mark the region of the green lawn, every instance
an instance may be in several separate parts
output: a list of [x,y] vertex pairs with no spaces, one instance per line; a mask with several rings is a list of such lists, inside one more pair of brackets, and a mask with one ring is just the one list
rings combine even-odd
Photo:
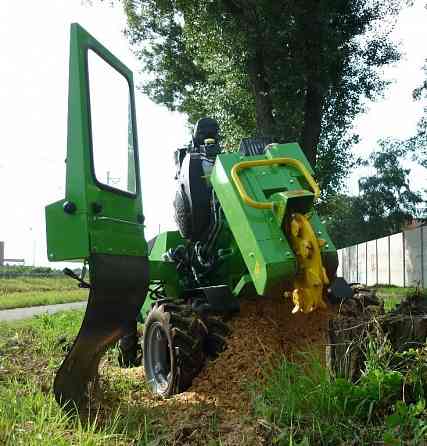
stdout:
[[88,294],[88,290],[80,289],[77,288],[73,290],[61,290],[37,292],[24,292],[12,293],[0,296],[0,310],[35,306],[42,305],[47,305],[81,301],[87,300]]
[[41,291],[62,290],[73,290],[77,288],[77,282],[67,276],[63,275],[64,276],[42,277],[34,277],[28,276],[9,278],[0,278],[0,296],[17,292]]
[[88,289],[81,289],[77,287],[77,282],[67,277],[56,276],[54,277],[32,277],[10,278],[4,278],[0,279],[0,310],[33,306],[55,304],[79,301],[83,301],[87,299],[88,293]]

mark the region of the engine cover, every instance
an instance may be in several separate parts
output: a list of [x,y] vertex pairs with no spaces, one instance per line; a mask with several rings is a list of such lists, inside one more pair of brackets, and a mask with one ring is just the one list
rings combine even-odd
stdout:
[[[207,233],[210,225],[211,217],[211,201],[212,189],[205,177],[212,163],[208,160],[198,153],[187,153],[182,162],[178,178],[178,188],[174,202],[175,216],[176,223],[183,238],[193,241],[202,240]],[[210,164],[210,166],[204,166],[204,164]]]

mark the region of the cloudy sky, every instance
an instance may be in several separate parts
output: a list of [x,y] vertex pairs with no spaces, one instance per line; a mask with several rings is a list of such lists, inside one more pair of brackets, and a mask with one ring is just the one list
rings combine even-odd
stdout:
[[[25,258],[27,264],[47,264],[45,234],[44,205],[64,197],[69,41],[69,25],[77,21],[133,70],[138,83],[138,63],[133,56],[122,32],[125,25],[125,18],[120,8],[94,2],[93,6],[82,4],[81,0],[0,0],[0,53],[2,57],[0,72],[0,238],[6,242],[6,257]],[[403,11],[393,38],[401,43],[405,54],[400,63],[385,70],[385,76],[394,81],[382,101],[371,105],[369,112],[356,120],[356,128],[363,140],[354,150],[366,156],[375,145],[376,139],[384,137],[406,137],[412,135],[422,110],[421,104],[413,103],[410,93],[423,79],[421,68],[427,55],[427,14],[423,0],[417,0],[413,8]],[[174,227],[172,205],[174,182],[173,150],[189,139],[185,116],[169,112],[165,108],[154,104],[137,91],[136,101],[143,195],[148,237],[154,235],[161,226],[162,231]],[[360,171],[353,174],[349,181],[349,189],[354,193]],[[413,178],[419,178],[426,173],[416,169]]]

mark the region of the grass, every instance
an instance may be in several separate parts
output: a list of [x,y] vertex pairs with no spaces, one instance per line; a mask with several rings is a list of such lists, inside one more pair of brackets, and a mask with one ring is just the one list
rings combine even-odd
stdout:
[[77,287],[76,281],[64,276],[65,277],[27,277],[0,279],[0,310],[41,305],[47,305],[87,300],[88,291]]
[[[116,353],[113,349],[107,352],[101,375],[102,395],[87,414],[78,417],[64,413],[55,402],[51,388],[54,375],[64,355],[63,346],[72,342],[80,326],[83,315],[83,311],[69,311],[50,315],[38,316],[29,320],[0,324],[0,445],[82,445],[181,446],[185,444],[201,446],[249,444],[223,442],[224,432],[222,422],[217,412],[177,402],[169,407],[147,398],[147,388],[142,377],[116,367]],[[344,445],[422,445],[427,443],[427,413],[426,408],[427,348],[400,353],[393,352],[385,340],[371,339],[366,354],[366,362],[362,376],[356,384],[342,379],[331,380],[318,353],[303,353],[293,362],[284,359],[279,366],[266,371],[263,381],[252,384],[253,413],[249,417],[249,422],[259,430],[263,440],[257,444],[285,446]],[[177,413],[187,417],[186,425],[181,424],[181,437],[176,435],[174,424]],[[194,428],[193,419],[204,425],[204,437],[193,437]],[[240,420],[229,418],[227,426],[238,424]],[[28,292],[24,290],[11,292],[24,295]],[[398,289],[395,294],[399,299],[402,290]]]
[[[264,420],[264,427],[272,444],[281,446],[338,445],[367,445],[379,444],[391,446],[396,445],[425,445],[427,438],[427,413],[425,405],[426,352],[413,354],[411,366],[406,371],[395,364],[402,363],[402,355],[394,362],[378,361],[379,350],[374,349],[369,355],[363,375],[356,384],[341,378],[331,380],[327,371],[319,358],[312,354],[304,355],[297,364],[284,360],[281,365],[267,375],[267,384],[256,386],[254,392],[254,406],[255,414]],[[410,385],[411,374],[416,376],[416,381],[424,384],[420,387]],[[414,357],[420,354],[424,359]]]
[[403,300],[409,295],[414,294],[416,291],[427,294],[427,289],[418,288],[412,287],[406,287],[406,288],[394,286],[386,286],[378,285],[376,288],[377,296],[383,300],[386,311],[389,311],[393,309]]
[[[80,311],[69,311],[51,315],[45,315],[28,320],[15,323],[0,324],[0,444],[11,445],[44,445],[48,446],[69,445],[131,445],[146,446],[153,440],[151,421],[145,409],[136,405],[132,400],[124,402],[135,390],[136,383],[126,378],[125,374],[117,376],[113,382],[105,384],[105,397],[102,402],[102,407],[95,408],[85,416],[80,418],[63,412],[55,401],[50,388],[54,373],[64,355],[58,339],[65,336],[68,341],[74,339],[84,314]],[[107,354],[107,362],[113,364],[114,352]],[[140,390],[143,383],[137,383]]]
[[81,301],[87,300],[88,294],[88,290],[76,289],[75,290],[55,291],[36,292],[14,293],[0,297],[0,310],[28,307],[42,305],[47,305]]
[[77,444],[82,445],[105,444],[120,444],[120,437],[117,433],[119,418],[113,418],[104,423],[102,430],[98,428],[97,418],[84,424],[77,419],[73,419],[60,410],[52,395],[47,396],[32,382],[24,382],[12,381],[6,386],[0,387],[1,411],[2,417],[0,421],[0,440],[1,444],[46,445],[62,445]]
[[[256,423],[255,418],[247,422],[236,415],[225,420],[225,428],[223,414],[211,404],[201,401],[174,398],[165,401],[150,395],[139,369],[119,369],[116,365],[117,352],[113,349],[109,350],[103,359],[100,382],[102,393],[96,396],[89,411],[79,418],[63,412],[55,402],[51,390],[54,375],[64,355],[63,346],[69,344],[77,333],[84,312],[75,310],[48,315],[38,316],[28,320],[9,323],[0,323],[0,445],[44,445],[48,446],[67,445],[108,446],[112,445],[147,446],[259,446],[258,442],[245,441],[247,437],[252,439],[252,428]],[[65,343],[57,342],[65,336]],[[230,435],[232,440],[223,440]],[[245,430],[240,432],[242,424]]]
[[74,290],[78,286],[76,281],[64,275],[65,276],[43,277],[31,277],[5,278],[0,279],[0,296],[7,295],[11,293],[24,292],[37,292],[57,290]]

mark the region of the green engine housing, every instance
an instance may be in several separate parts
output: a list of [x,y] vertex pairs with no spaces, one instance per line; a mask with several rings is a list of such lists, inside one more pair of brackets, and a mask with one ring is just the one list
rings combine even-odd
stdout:
[[[232,169],[241,162],[271,160],[290,158],[301,162],[311,175],[312,169],[298,144],[271,144],[261,156],[243,156],[237,152],[233,153],[222,153],[217,156],[211,174],[206,180],[210,183],[219,202],[225,219],[212,251],[217,261],[215,267],[210,269],[203,277],[203,286],[208,287],[226,285],[234,297],[238,297],[245,291],[254,295],[265,296],[273,290],[283,292],[291,289],[298,268],[296,256],[284,231],[284,223],[287,215],[293,212],[303,212],[309,216],[310,223],[318,237],[325,241],[321,249],[323,262],[329,277],[334,275],[338,264],[335,247],[313,206],[315,197],[305,176],[297,167],[275,164],[248,167],[241,172],[240,179],[245,190],[255,202],[273,203],[270,209],[259,209],[246,204],[233,179]],[[149,259],[163,265],[168,256],[168,252],[180,246],[187,247],[193,243],[180,236],[178,231],[159,234],[155,241]],[[169,273],[163,274],[160,266],[158,279],[164,283],[168,296],[180,299],[186,290],[196,287],[189,283],[185,275],[174,276]],[[144,306],[144,314],[151,304],[148,300]]]

